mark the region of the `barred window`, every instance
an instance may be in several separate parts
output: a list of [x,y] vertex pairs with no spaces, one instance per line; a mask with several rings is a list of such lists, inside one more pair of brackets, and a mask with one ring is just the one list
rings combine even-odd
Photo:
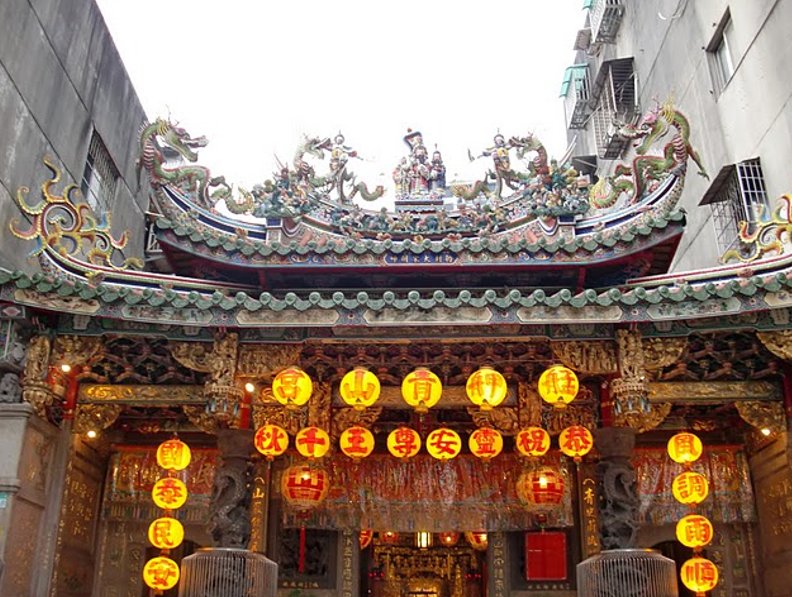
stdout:
[[116,184],[119,177],[119,172],[112,161],[106,148],[98,134],[94,131],[91,139],[81,182],[81,191],[86,201],[95,212],[105,212],[110,206],[115,194]]

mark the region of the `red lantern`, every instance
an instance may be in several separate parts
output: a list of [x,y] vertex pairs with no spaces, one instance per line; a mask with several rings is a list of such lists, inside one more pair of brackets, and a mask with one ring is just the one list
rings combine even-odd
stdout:
[[374,535],[374,531],[370,529],[365,529],[360,531],[359,536],[359,544],[361,550],[366,549],[372,541]]
[[329,488],[329,476],[324,469],[305,465],[296,465],[288,468],[283,474],[281,481],[281,491],[284,498],[291,507],[301,511],[307,511],[321,504],[327,495]]
[[465,538],[474,550],[479,551],[486,551],[488,547],[488,536],[486,532],[468,532],[470,531],[464,533]]
[[537,506],[558,505],[563,500],[565,484],[564,479],[560,472],[550,467],[540,467],[540,468],[522,473],[517,479],[516,488],[517,496],[524,505]]
[[439,542],[444,546],[451,547],[455,546],[458,542],[460,537],[460,533],[456,532],[442,532],[438,534]]
[[391,531],[379,532],[379,538],[381,543],[393,545],[398,544],[399,540],[399,534],[395,532]]
[[591,432],[586,428],[580,425],[573,425],[563,430],[559,437],[559,447],[564,454],[578,461],[592,449],[594,442]]

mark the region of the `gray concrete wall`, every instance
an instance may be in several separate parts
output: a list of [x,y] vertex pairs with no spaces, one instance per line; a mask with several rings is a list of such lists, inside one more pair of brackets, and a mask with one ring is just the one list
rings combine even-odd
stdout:
[[33,271],[39,266],[26,257],[32,245],[12,237],[7,227],[11,218],[26,221],[12,198],[21,185],[32,188],[31,200],[38,200],[37,189],[49,174],[41,160],[46,153],[64,168],[64,181],[80,183],[92,133],[96,128],[120,174],[114,198],[110,205],[115,235],[129,228],[132,234],[124,256],[143,255],[143,214],[147,205],[146,192],[139,189],[136,179],[137,133],[146,116],[94,0],[3,0],[0,4],[0,227],[0,267]]

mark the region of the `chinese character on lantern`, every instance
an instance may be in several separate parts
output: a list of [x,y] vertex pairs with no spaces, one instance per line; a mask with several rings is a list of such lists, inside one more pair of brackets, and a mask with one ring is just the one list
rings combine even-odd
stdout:
[[717,586],[719,578],[719,572],[717,566],[708,559],[696,556],[686,561],[682,566],[680,574],[683,584],[691,591],[702,594],[711,591]]
[[469,377],[466,384],[466,392],[468,397],[472,403],[478,406],[483,410],[490,410],[503,402],[507,395],[508,389],[506,381],[502,374],[492,368],[487,366],[483,366]]
[[339,392],[344,402],[357,410],[363,410],[367,407],[372,406],[377,400],[380,394],[381,387],[378,379],[375,374],[361,367],[357,367],[344,375],[340,383]]
[[481,427],[472,432],[469,438],[469,446],[471,453],[483,460],[487,460],[496,456],[503,450],[503,438],[499,431],[495,429],[486,427]]
[[275,457],[281,455],[287,450],[289,443],[289,437],[287,431],[277,425],[269,424],[265,424],[258,428],[254,437],[254,444],[257,450],[269,460],[271,460]]
[[567,428],[562,431],[559,437],[559,447],[564,454],[577,460],[584,456],[592,449],[594,440],[590,431],[586,428],[580,425],[575,425]]
[[186,485],[180,480],[175,478],[167,477],[158,480],[154,485],[152,489],[152,499],[157,507],[167,510],[174,510],[183,506],[187,499],[188,495]]
[[709,492],[708,480],[701,474],[696,472],[688,471],[680,474],[673,480],[672,487],[672,492],[675,498],[681,503],[687,505],[696,505],[705,500]]
[[323,458],[327,453],[330,446],[330,440],[328,435],[325,431],[318,427],[312,426],[300,430],[297,434],[295,440],[295,445],[299,453],[303,456],[309,458]]
[[549,467],[543,467],[522,473],[518,478],[516,484],[516,493],[521,502],[530,506],[558,505],[562,500],[564,495],[565,482],[563,476],[557,471]]
[[699,459],[703,452],[703,445],[701,441],[695,434],[685,432],[674,435],[670,438],[667,445],[667,451],[672,460],[681,464],[689,464]]
[[373,452],[375,440],[372,433],[367,428],[356,426],[347,429],[342,432],[339,442],[342,452],[347,456],[354,459],[367,457]]
[[546,430],[539,427],[529,427],[519,431],[515,439],[516,447],[522,455],[535,457],[545,455],[551,446],[551,438],[549,434]]
[[704,516],[696,514],[691,514],[684,517],[677,523],[676,530],[677,539],[685,546],[695,549],[703,547],[709,544],[713,537],[713,524]]
[[374,531],[370,529],[365,529],[360,531],[359,536],[359,544],[361,550],[366,549],[371,542],[374,535]]
[[170,439],[160,444],[157,449],[156,455],[156,459],[159,466],[166,470],[180,471],[185,469],[189,464],[191,460],[191,452],[189,447],[183,442],[177,439]]
[[312,467],[305,465],[295,465],[284,471],[281,481],[281,491],[284,498],[291,507],[301,511],[306,511],[319,505],[325,498],[329,490],[329,477],[325,469]]
[[143,570],[143,578],[145,583],[149,588],[160,591],[168,590],[174,587],[178,582],[180,573],[178,565],[172,559],[161,556],[153,558],[146,563]]
[[276,375],[272,384],[272,393],[274,398],[280,403],[288,407],[298,407],[307,403],[313,391],[313,385],[309,376],[298,367],[289,367]]
[[419,413],[426,413],[428,409],[437,404],[442,394],[442,385],[439,378],[432,372],[425,368],[419,368],[406,376],[402,383],[401,390],[403,398],[407,404],[414,408]]
[[184,538],[184,528],[180,521],[171,517],[163,517],[155,520],[150,524],[148,531],[148,537],[151,544],[155,547],[161,549],[174,549],[182,543]]
[[560,365],[556,365],[544,371],[541,375],[538,384],[538,390],[541,397],[547,402],[557,408],[565,408],[567,404],[575,398],[579,390],[579,384],[578,379],[573,371]]
[[421,445],[421,439],[419,435],[415,430],[405,427],[401,427],[394,430],[388,435],[387,444],[389,452],[394,456],[400,459],[405,459],[413,457],[420,451]]
[[435,458],[441,460],[451,459],[457,456],[461,450],[462,444],[460,436],[453,430],[446,428],[440,428],[433,431],[428,435],[426,443],[428,452]]

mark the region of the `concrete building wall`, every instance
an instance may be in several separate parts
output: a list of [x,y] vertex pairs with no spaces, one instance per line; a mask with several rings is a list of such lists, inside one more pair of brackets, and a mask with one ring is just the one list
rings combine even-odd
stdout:
[[130,228],[131,234],[124,256],[143,255],[143,214],[147,206],[147,193],[140,189],[136,179],[137,133],[146,116],[94,0],[3,0],[0,4],[0,226],[0,268],[36,270],[38,265],[27,258],[31,243],[18,240],[8,232],[8,222],[14,217],[24,224],[25,218],[12,199],[18,188],[24,186],[31,188],[31,201],[36,202],[38,188],[49,174],[42,162],[43,155],[51,156],[64,170],[64,182],[81,182],[92,133],[96,129],[120,175],[108,206],[113,215],[113,229],[116,234]]

